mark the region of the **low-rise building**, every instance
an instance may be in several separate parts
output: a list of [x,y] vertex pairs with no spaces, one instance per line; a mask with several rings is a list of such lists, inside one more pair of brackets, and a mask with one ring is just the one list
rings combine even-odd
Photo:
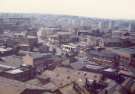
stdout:
[[30,66],[20,66],[20,68],[12,69],[8,69],[0,73],[0,76],[5,77],[9,79],[12,79],[22,81],[26,81],[31,79],[35,76],[35,72],[33,68]]
[[116,53],[109,51],[108,51],[104,49],[101,49],[97,50],[89,50],[87,54],[88,54],[90,60],[95,62],[99,64],[108,65],[116,65],[114,64],[118,65],[119,63],[119,55],[116,54]]
[[134,60],[135,62],[135,56],[134,58],[135,54],[135,50],[134,47],[130,47],[128,48],[116,48],[108,49],[115,53],[119,55],[120,57],[120,64],[124,66],[130,66],[128,65],[135,66]]
[[51,53],[28,53],[27,55],[23,57],[23,60],[24,64],[33,66],[35,69],[37,73],[41,73],[42,72],[46,69],[55,67],[59,62],[60,64],[60,62],[59,58],[55,57],[53,57]]

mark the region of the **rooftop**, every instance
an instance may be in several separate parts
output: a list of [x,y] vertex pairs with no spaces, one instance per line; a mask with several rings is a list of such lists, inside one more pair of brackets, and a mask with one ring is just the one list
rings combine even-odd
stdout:
[[92,79],[99,81],[102,75],[97,73],[87,72],[75,70],[63,67],[58,67],[52,71],[50,71],[48,70],[43,73],[40,77],[40,78],[45,79],[46,79],[46,77],[50,78],[50,81],[54,83],[57,87],[62,87],[73,82],[73,81],[77,82],[75,81],[79,81],[79,82],[84,84],[85,80],[85,78],[88,78],[94,80]]
[[128,54],[133,55],[135,54],[135,48],[133,47],[125,48],[121,48],[117,47],[119,48],[113,48],[113,51],[119,53],[124,53]]
[[5,66],[14,67],[20,67],[21,64],[22,66],[22,58],[19,56],[12,55],[10,56],[1,57],[0,64],[4,66],[5,64]]
[[116,72],[116,69],[108,68],[106,69],[104,69],[104,71],[109,72]]
[[23,71],[20,69],[16,69],[7,71],[5,72],[12,74],[22,73]]
[[34,52],[30,52],[27,54],[31,56],[35,59],[42,58],[50,58],[52,56],[51,53],[44,53]]
[[34,89],[38,90],[42,90],[45,88],[37,86],[29,84],[28,84],[14,80],[9,79],[1,77],[0,78],[0,84],[1,82],[0,89],[0,94],[20,94],[26,89],[32,89],[30,90]]
[[89,54],[91,54],[95,56],[103,57],[112,58],[116,57],[116,54],[110,51],[104,50],[99,50],[101,51],[95,50],[91,50],[90,49]]
[[4,52],[12,50],[12,48],[6,48],[0,47],[0,52]]

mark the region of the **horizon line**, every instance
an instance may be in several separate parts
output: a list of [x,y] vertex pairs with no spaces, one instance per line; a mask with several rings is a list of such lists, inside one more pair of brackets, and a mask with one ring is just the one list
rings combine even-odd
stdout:
[[78,17],[89,18],[93,19],[106,20],[114,20],[127,21],[135,21],[135,19],[121,18],[111,18],[107,17],[109,18],[105,17],[102,17],[90,16],[79,15],[65,14],[57,13],[59,14],[55,13],[48,13],[34,12],[6,12],[0,11],[0,14],[27,14],[40,15],[51,15],[64,16],[73,16]]

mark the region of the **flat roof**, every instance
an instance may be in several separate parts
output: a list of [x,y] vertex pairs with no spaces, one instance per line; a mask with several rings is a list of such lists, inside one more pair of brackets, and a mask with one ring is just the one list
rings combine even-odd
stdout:
[[5,66],[14,67],[12,68],[20,67],[21,64],[22,66],[23,61],[22,63],[22,58],[19,56],[12,55],[10,56],[1,57],[0,64],[0,65]]
[[104,69],[104,71],[111,72],[115,72],[117,70],[110,68],[106,68],[108,69]]
[[64,47],[75,48],[78,46],[74,44],[63,44],[62,46]]
[[12,48],[6,48],[0,47],[0,52],[4,52],[12,50]]
[[134,54],[135,54],[135,47],[131,47],[127,48],[115,48],[113,49],[121,53]]
[[30,53],[30,57],[31,55],[34,59],[43,58],[48,58],[52,57],[52,54],[50,53]]
[[15,74],[16,74],[20,73],[25,72],[20,69],[16,69],[12,70],[6,71],[6,73]]
[[28,35],[27,38],[34,39],[38,37],[33,35]]
[[112,58],[117,56],[117,54],[113,52],[105,50],[97,51],[99,50],[90,50],[89,53],[90,54],[102,57],[105,57]]
[[0,64],[0,67],[8,69],[12,68],[16,68],[11,66],[5,65],[4,65]]
[[90,64],[86,65],[87,68],[98,69],[103,69],[105,67],[95,65],[91,65]]

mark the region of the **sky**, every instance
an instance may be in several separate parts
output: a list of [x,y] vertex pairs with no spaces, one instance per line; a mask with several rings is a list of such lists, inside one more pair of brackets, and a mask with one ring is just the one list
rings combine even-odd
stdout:
[[0,12],[21,13],[38,13],[49,14],[72,15],[79,16],[94,17],[103,18],[120,19],[135,19],[135,0],[0,0]]

